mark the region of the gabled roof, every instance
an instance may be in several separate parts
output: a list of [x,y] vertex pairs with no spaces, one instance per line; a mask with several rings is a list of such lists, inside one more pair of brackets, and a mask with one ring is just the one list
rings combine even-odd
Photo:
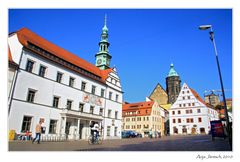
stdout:
[[161,89],[167,94],[165,90],[161,85],[162,84],[158,83],[153,90],[149,96],[150,97],[154,92],[156,88],[157,90],[157,88],[159,85]]
[[30,30],[26,28],[23,28],[15,32],[19,40],[19,41],[24,47],[29,48],[29,43],[31,43],[41,48],[58,57],[79,67],[101,78],[102,78],[103,82],[107,77],[108,73],[112,70],[108,69],[106,71],[104,70],[100,70],[99,68],[92,64],[75,55],[68,51],[60,47],[41,37],[35,33]]
[[197,99],[206,106],[207,106],[207,103],[200,97],[196,91],[191,88],[190,89],[191,91],[196,98]]

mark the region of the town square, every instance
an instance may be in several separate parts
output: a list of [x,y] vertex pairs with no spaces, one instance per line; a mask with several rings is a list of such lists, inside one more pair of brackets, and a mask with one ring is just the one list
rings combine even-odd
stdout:
[[232,9],[170,9],[166,10],[158,9],[102,9],[72,9],[66,10],[56,9],[9,9],[8,62],[8,137],[9,151],[232,151],[233,140],[232,135],[233,112],[232,99]]

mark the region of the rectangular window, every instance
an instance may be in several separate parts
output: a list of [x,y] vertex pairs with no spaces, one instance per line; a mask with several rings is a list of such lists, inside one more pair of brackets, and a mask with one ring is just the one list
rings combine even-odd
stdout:
[[189,113],[192,113],[192,109],[191,108]]
[[67,100],[67,109],[70,110],[72,109],[72,101],[71,100]]
[[183,97],[183,100],[185,100],[185,97]]
[[200,123],[202,122],[202,118],[199,117],[198,120],[199,124]]
[[176,119],[173,119],[173,123],[176,123]]
[[149,121],[149,117],[147,117],[147,121]]
[[115,111],[115,119],[119,118],[118,117],[118,111]]
[[56,82],[57,81],[59,83],[63,82],[62,81],[62,79],[63,73],[57,72]]
[[53,107],[58,108],[59,102],[59,97],[54,96],[53,101]]
[[197,112],[200,113],[201,113],[201,109],[197,109]]
[[79,111],[82,112],[84,111],[84,105],[85,104],[81,103],[79,105]]
[[190,99],[190,96],[188,96],[188,99]]
[[101,89],[101,97],[104,97],[105,90],[103,89]]
[[21,131],[22,132],[30,131],[31,124],[32,118],[33,117],[25,116],[24,115],[23,119]]
[[117,93],[116,96],[115,101],[118,102],[119,95]]
[[82,82],[81,85],[81,90],[84,91],[86,90],[86,82]]
[[30,90],[28,91],[27,102],[29,102],[33,103],[34,101],[36,91],[34,90]]
[[57,120],[50,120],[49,130],[49,134],[56,134],[57,122]]
[[179,104],[179,107],[182,107],[182,104]]
[[188,102],[188,106],[191,106],[190,102],[189,104]]
[[188,117],[187,119],[187,123],[190,123],[190,119]]
[[181,119],[178,119],[178,123],[181,123]]
[[112,92],[109,92],[109,98],[111,101],[112,97]]
[[195,122],[194,121],[193,118],[190,119],[191,123]]
[[103,108],[100,108],[99,115],[101,115],[102,117],[103,113]]
[[114,136],[117,136],[117,127],[115,127],[114,130]]
[[96,88],[96,86],[92,86],[92,94],[95,94]]
[[195,106],[195,103],[192,103],[192,106]]
[[40,64],[39,75],[39,76],[44,77],[46,72],[46,67],[41,65]]
[[108,117],[111,118],[111,110],[108,110]]
[[93,114],[94,112],[94,106],[90,106],[90,114]]
[[178,114],[181,114],[181,112],[182,111],[178,110]]
[[27,63],[26,67],[26,71],[31,72],[32,72],[33,68],[34,62],[30,60],[28,60]]
[[175,111],[172,111],[172,115],[175,115]]
[[110,136],[111,127],[109,126],[107,126],[107,136]]
[[71,87],[75,86],[74,85],[75,78],[71,77],[70,76],[69,82],[69,86]]

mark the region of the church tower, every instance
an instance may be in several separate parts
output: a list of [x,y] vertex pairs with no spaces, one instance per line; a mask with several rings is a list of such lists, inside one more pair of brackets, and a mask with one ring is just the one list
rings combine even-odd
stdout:
[[175,72],[174,66],[172,63],[170,66],[170,70],[167,77],[166,78],[166,89],[168,96],[168,103],[173,104],[176,100],[178,96],[181,89],[181,81],[179,76],[176,71]]
[[110,43],[108,41],[108,34],[107,21],[107,17],[105,14],[104,27],[102,28],[101,41],[99,43],[99,51],[95,56],[96,61],[95,65],[101,69],[102,70],[104,70],[110,68],[110,62],[112,57],[109,53],[109,50],[108,50]]

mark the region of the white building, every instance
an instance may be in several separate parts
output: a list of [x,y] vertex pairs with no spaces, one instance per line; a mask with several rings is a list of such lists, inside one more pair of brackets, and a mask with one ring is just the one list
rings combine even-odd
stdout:
[[210,130],[210,121],[214,120],[218,120],[218,115],[217,111],[207,106],[206,104],[196,92],[192,89],[188,87],[186,83],[184,83],[182,87],[178,97],[176,101],[171,107],[169,110],[170,132],[171,135],[182,134],[207,134]]
[[[108,30],[105,23],[102,34],[102,39],[99,44],[100,48],[96,58],[102,57],[101,64],[99,60],[97,66],[93,65],[73,54],[57,46],[34,33],[28,29],[24,28],[16,32],[10,34],[8,39],[9,49],[12,59],[19,67],[15,75],[11,71],[12,88],[9,88],[9,130],[14,130],[19,134],[29,131],[35,134],[35,127],[39,120],[43,118],[46,131],[42,136],[45,138],[58,137],[72,139],[76,140],[81,139],[87,139],[90,134],[90,129],[89,125],[91,121],[98,122],[102,129],[101,133],[105,138],[121,138],[121,129],[122,103],[123,93],[121,87],[120,80],[117,73],[116,68],[110,68],[110,61],[111,57],[108,51],[109,44],[106,40],[108,37]],[[107,47],[102,48],[106,43]]]

